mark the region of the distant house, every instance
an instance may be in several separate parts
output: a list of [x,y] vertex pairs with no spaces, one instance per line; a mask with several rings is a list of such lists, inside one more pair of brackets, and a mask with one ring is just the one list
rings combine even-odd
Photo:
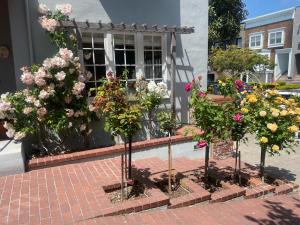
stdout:
[[274,61],[276,65],[273,71],[267,71],[267,75],[261,80],[267,82],[282,80],[292,82],[296,82],[300,77],[298,74],[300,74],[300,8],[296,7],[260,16],[243,21],[244,28],[241,32],[243,47],[252,49],[269,58]]
[[[145,32],[138,30],[96,30],[85,29],[81,31],[83,43],[84,64],[88,70],[94,74],[93,82],[89,83],[89,87],[97,87],[99,78],[104,77],[108,71],[112,71],[116,74],[120,74],[125,67],[129,70],[129,80],[134,82],[138,74],[143,74],[148,80],[165,81],[170,89],[171,63],[171,35],[167,30],[183,27],[194,27],[194,32],[187,34],[176,33],[176,63],[175,72],[176,110],[179,119],[186,123],[188,119],[188,97],[184,90],[184,85],[200,74],[203,75],[202,84],[205,88],[207,82],[208,28],[208,0],[192,0],[188,1],[172,0],[153,1],[145,0],[74,0],[70,1],[60,0],[45,0],[41,1],[35,0],[2,0],[0,4],[0,14],[3,19],[0,25],[1,30],[0,41],[0,93],[21,89],[22,85],[20,81],[21,67],[35,63],[41,63],[45,58],[53,55],[55,51],[44,31],[38,22],[39,15],[37,9],[40,2],[44,3],[53,10],[56,4],[71,3],[73,7],[71,18],[83,22],[88,21],[92,23],[115,24],[145,25]],[[146,28],[155,29],[156,26],[166,28],[166,32],[149,32]],[[169,105],[170,99],[166,99],[166,105]]]

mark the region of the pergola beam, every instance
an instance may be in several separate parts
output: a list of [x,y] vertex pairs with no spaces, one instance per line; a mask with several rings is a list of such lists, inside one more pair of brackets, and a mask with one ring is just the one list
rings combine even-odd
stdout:
[[59,26],[79,29],[84,30],[84,29],[89,30],[113,31],[139,32],[160,33],[168,33],[185,34],[189,34],[194,33],[194,27],[185,27],[187,26],[181,27],[174,26],[170,27],[165,25],[161,27],[162,26],[154,25],[149,25],[145,24],[139,25],[134,23],[130,25],[128,24],[122,23],[118,24],[110,23],[102,23],[100,20],[98,23],[90,22],[88,20],[84,22],[79,21],[75,21],[75,19],[71,20],[65,21],[59,21]]

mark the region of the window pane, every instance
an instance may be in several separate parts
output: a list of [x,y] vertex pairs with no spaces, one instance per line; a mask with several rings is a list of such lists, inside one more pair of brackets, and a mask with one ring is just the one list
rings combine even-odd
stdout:
[[144,71],[145,69],[145,75],[146,79],[153,79],[153,70],[152,66],[145,66]]
[[123,35],[115,34],[117,35],[113,35],[114,39],[114,45],[115,49],[124,49],[124,37]]
[[134,35],[125,35],[125,45],[126,49],[134,49]]
[[155,66],[154,69],[155,78],[162,78],[162,67],[160,66]]
[[161,37],[159,36],[154,36],[153,39],[153,46],[155,50],[161,50]]
[[282,42],[282,37],[283,33],[281,32],[277,32],[276,35],[276,42],[277,44],[281,44]]
[[106,76],[106,67],[104,66],[98,66],[100,67],[96,67],[96,81],[98,81],[102,78],[105,78]]
[[136,76],[135,75],[136,71],[135,73],[135,66],[128,66],[127,69],[129,73],[128,72],[128,77],[126,78],[131,79],[135,79]]
[[92,50],[83,50],[83,52],[84,64],[88,64],[93,65],[93,57]]
[[92,38],[91,33],[82,33],[82,36],[83,48],[92,48]]
[[134,65],[135,63],[135,52],[133,51],[126,51],[126,64],[129,65],[127,64],[131,65]]
[[162,52],[160,51],[155,51],[154,54],[154,64],[162,64]]
[[115,64],[119,65],[123,65],[125,64],[124,55],[124,51],[116,50],[115,53]]
[[153,64],[153,60],[152,56],[153,52],[151,51],[145,51],[144,54],[144,63],[147,64]]
[[95,80],[94,71],[94,66],[85,66],[85,69],[91,73],[92,73],[93,77],[89,80],[91,81],[94,81]]
[[100,33],[94,33],[93,36],[94,44],[94,48],[104,48],[104,35]]
[[94,51],[95,57],[95,64],[105,64],[105,51],[103,50],[96,50]]
[[275,44],[275,35],[276,37],[275,33],[271,33],[270,36],[270,43],[271,45]]
[[147,50],[151,50],[152,48],[152,36],[144,36],[144,49]]
[[256,47],[259,47],[261,44],[261,36],[259,35],[260,36],[256,36],[256,44],[255,42]]
[[125,70],[125,66],[116,66],[116,76],[119,78],[121,78],[124,70]]

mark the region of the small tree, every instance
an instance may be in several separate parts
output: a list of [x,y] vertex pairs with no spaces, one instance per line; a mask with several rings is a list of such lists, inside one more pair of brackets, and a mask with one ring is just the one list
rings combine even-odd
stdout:
[[113,136],[120,136],[124,138],[125,146],[126,151],[126,144],[128,141],[129,147],[128,178],[131,179],[132,177],[131,154],[132,156],[132,138],[137,132],[141,127],[141,110],[138,104],[133,104],[129,101],[126,89],[122,84],[122,83],[119,79],[114,77],[112,73],[108,73],[107,80],[102,80],[102,85],[97,88],[97,94],[94,100],[93,105],[103,118],[105,123],[104,127],[106,131],[110,131]]
[[209,62],[213,70],[235,78],[238,78],[241,74],[246,73],[250,74],[255,72],[255,70],[260,69],[258,70],[273,69],[275,64],[265,56],[261,55],[254,51],[249,49],[245,48],[240,49],[235,46],[231,46],[226,50],[218,49],[214,49],[209,59]]
[[221,41],[226,41],[230,44],[234,44],[234,40],[239,36],[240,31],[241,23],[246,17],[248,13],[246,9],[245,3],[241,0],[210,0],[209,3],[209,48],[216,42]]
[[260,145],[261,149],[260,171],[262,179],[264,179],[264,170],[266,153],[268,152],[272,155],[279,154],[284,150],[289,153],[292,150],[295,143],[295,134],[298,130],[300,122],[300,105],[295,98],[285,99],[279,95],[277,91],[273,90],[265,90],[257,89],[252,93],[247,94],[240,104],[244,110],[249,112],[251,121],[251,131],[255,134],[256,138]]
[[202,135],[197,135],[194,137],[198,142],[197,146],[201,148],[206,147],[205,158],[205,178],[207,181],[208,177],[209,151],[209,144],[215,141],[220,140],[227,140],[230,136],[231,133],[228,119],[229,117],[225,114],[228,113],[227,104],[218,105],[208,98],[205,92],[202,91],[198,81],[193,81],[195,82],[186,84],[186,91],[191,91],[191,98],[189,103],[191,108],[193,112],[193,117],[198,128],[203,131]]
[[171,136],[174,131],[176,128],[176,122],[173,117],[171,112],[161,112],[158,114],[158,118],[160,126],[161,131],[162,131],[168,134],[169,138],[168,143],[168,182],[168,187],[169,195],[172,191],[172,157],[171,140]]

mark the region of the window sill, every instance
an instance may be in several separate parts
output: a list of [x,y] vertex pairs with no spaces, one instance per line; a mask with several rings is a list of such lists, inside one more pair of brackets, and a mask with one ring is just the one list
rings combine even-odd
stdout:
[[262,46],[258,47],[249,47],[249,49],[254,50],[261,50],[262,48]]
[[280,47],[284,47],[284,44],[277,44],[275,45],[269,45],[268,48],[275,48]]

